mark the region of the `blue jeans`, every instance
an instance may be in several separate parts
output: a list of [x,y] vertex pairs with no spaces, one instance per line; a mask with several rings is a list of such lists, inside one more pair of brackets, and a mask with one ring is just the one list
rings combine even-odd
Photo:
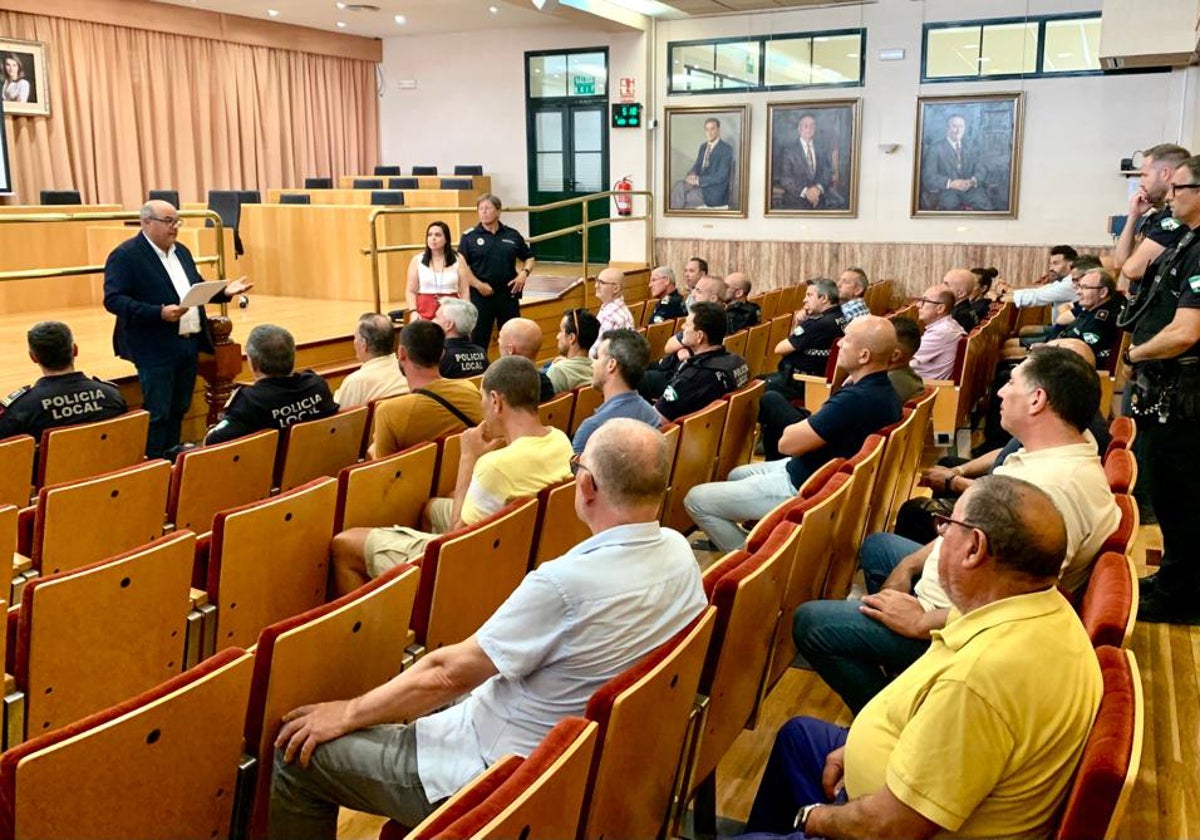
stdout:
[[684,501],[685,508],[695,523],[721,551],[728,552],[741,548],[745,542],[746,534],[737,523],[752,519],[760,519],[780,504],[794,497],[796,492],[786,469],[788,459],[740,466],[731,471],[728,480],[697,485],[688,492]]
[[148,458],[160,458],[166,450],[179,444],[182,422],[190,406],[195,386],[198,355],[198,338],[192,337],[177,337],[163,360],[150,364],[144,363],[137,365],[137,373],[143,396],[143,407],[150,415],[146,452]]
[[[905,669],[928,649],[930,642],[901,636],[860,611],[858,602],[821,600],[803,603],[793,615],[793,639],[798,650],[822,678],[843,700],[855,715],[890,681],[893,675]],[[889,533],[872,534],[863,542],[859,557],[869,593],[877,592],[900,560],[920,548],[920,544]]]
[[797,717],[786,722],[778,732],[746,826],[746,834],[788,835],[793,838],[802,837],[793,826],[798,811],[805,805],[828,802],[822,784],[822,776],[827,756],[845,744],[849,729],[809,717]]

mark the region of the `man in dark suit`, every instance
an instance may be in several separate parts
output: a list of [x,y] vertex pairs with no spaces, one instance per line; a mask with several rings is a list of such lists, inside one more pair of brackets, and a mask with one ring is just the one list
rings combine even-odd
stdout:
[[699,147],[696,160],[683,180],[676,182],[672,187],[669,208],[674,209],[733,206],[737,200],[730,196],[730,182],[733,160],[732,146],[720,138],[720,121],[715,118],[708,118],[704,125],[706,140]]
[[987,171],[980,161],[977,149],[969,147],[963,142],[966,128],[965,118],[955,113],[948,118],[946,137],[929,145],[924,155],[921,173],[922,209],[951,211],[962,210],[987,211],[995,209],[986,188]]
[[[182,222],[175,207],[166,201],[148,201],[141,209],[141,233],[116,247],[105,262],[104,307],[117,317],[113,338],[115,354],[134,363],[143,395],[143,407],[151,414],[146,453],[148,457],[161,457],[165,451],[179,443],[182,420],[190,405],[195,385],[198,352],[213,350],[203,307],[185,307],[179,304],[190,286],[203,281],[189,250],[175,241]],[[216,301],[226,301],[249,290],[252,285],[241,279],[230,282]]]
[[776,206],[781,208],[806,210],[844,208],[846,199],[835,189],[835,175],[831,151],[816,142],[816,119],[812,113],[803,113],[797,125],[797,142],[784,150],[780,164],[778,186],[784,191]]

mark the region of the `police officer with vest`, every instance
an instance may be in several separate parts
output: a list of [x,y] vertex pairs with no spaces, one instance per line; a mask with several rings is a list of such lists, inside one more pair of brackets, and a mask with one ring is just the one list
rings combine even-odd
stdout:
[[[494,325],[498,330],[507,321],[520,315],[520,300],[525,285],[536,262],[532,250],[519,232],[500,222],[501,200],[493,194],[483,194],[477,201],[478,224],[462,234],[458,252],[467,262],[479,284],[471,283],[470,302],[477,307],[478,317],[470,338],[474,344],[485,349],[489,347]],[[521,269],[516,268],[517,261],[521,261]]]
[[24,387],[0,401],[0,439],[19,434],[28,434],[40,441],[42,432],[48,429],[109,419],[126,412],[126,404],[118,388],[112,383],[89,377],[74,369],[74,360],[78,353],[69,326],[60,322],[48,321],[36,324],[27,333],[29,356],[42,370],[42,377],[31,386]]
[[726,331],[726,318],[724,308],[717,303],[702,302],[693,305],[684,327],[682,343],[689,355],[681,363],[655,406],[660,415],[670,421],[703,408],[714,400],[743,386],[749,380],[749,367],[742,357],[728,352],[722,345]]
[[1138,424],[1143,474],[1162,531],[1163,553],[1160,571],[1142,581],[1138,620],[1200,625],[1200,483],[1195,476],[1196,464],[1200,462],[1200,156],[1186,159],[1173,173],[1171,189],[1175,217],[1189,229],[1173,247],[1163,252],[1149,268],[1120,325],[1132,331],[1132,343],[1124,361],[1132,365],[1132,412]]
[[270,428],[282,430],[297,423],[327,417],[337,412],[338,408],[324,379],[311,370],[294,372],[295,356],[294,339],[288,331],[276,325],[262,324],[252,330],[245,344],[246,352],[255,381],[252,385],[238,389],[228,402],[223,418],[207,432],[205,445],[218,444]]

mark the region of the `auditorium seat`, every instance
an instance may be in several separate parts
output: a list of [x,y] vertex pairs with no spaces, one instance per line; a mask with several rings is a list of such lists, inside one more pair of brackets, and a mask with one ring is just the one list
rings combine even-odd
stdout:
[[107,420],[44,430],[39,450],[37,487],[85,478],[140,463],[144,460],[150,414],[143,410],[135,410]]
[[571,419],[575,398],[574,391],[566,391],[538,405],[538,417],[541,424],[559,429],[565,434],[570,434]]
[[211,531],[213,518],[218,511],[240,506],[267,498],[272,487],[279,431],[270,429],[220,444],[193,449],[179,454],[172,467],[166,519],[177,529],[191,529],[200,535]]
[[405,205],[404,193],[400,191],[384,190],[373,190],[370,195],[370,203],[373,205]]
[[422,512],[430,497],[436,471],[438,447],[434,441],[416,445],[386,458],[363,462],[343,468],[338,475],[338,494],[335,532],[357,527],[375,527],[402,525],[419,528]]
[[367,422],[368,409],[366,405],[342,410],[331,416],[294,424],[285,430],[279,445],[276,475],[278,489],[285,491],[322,476],[336,477],[343,468],[358,461]]
[[653,361],[663,358],[667,341],[675,334],[675,322],[667,320],[656,324],[647,325],[645,336],[650,348],[649,358]]
[[482,176],[484,173],[482,165],[455,165],[454,170],[454,175],[459,176]]
[[473,181],[469,178],[441,178],[440,183],[440,189],[445,190],[469,190],[473,189]]
[[1137,779],[1141,758],[1146,713],[1139,670],[1133,653],[1110,647],[1097,648],[1104,684],[1104,691],[1099,708],[1067,797],[1054,840],[1091,840],[1114,837]]
[[[447,828],[469,813],[471,809],[485,801],[509,779],[525,761],[520,757],[512,753],[502,756],[440,804],[438,808],[414,828],[390,820],[381,827],[377,840],[458,840],[472,835],[451,835],[446,832]],[[506,840],[516,835],[507,835]]]
[[401,167],[397,165],[375,165],[372,173],[376,176],[397,176],[401,175]]
[[574,479],[569,479],[541,489],[537,495],[539,507],[534,546],[532,567],[535,568],[545,562],[562,556],[580,543],[592,536],[590,529],[575,513],[574,502],[576,489]]
[[1100,550],[1101,553],[1111,551],[1124,555],[1128,555],[1137,536],[1139,525],[1139,510],[1136,502],[1131,495],[1115,493],[1114,500],[1121,514],[1117,529],[1107,537]]
[[289,204],[306,205],[311,204],[311,196],[307,194],[291,193],[284,193],[280,195],[280,204]]
[[748,336],[748,330],[743,330],[736,333],[726,336],[722,343],[727,352],[736,355],[744,357],[746,350],[746,343]]
[[229,646],[252,645],[263,627],[325,603],[329,570],[328,551],[333,532],[337,484],[332,478],[321,478],[267,500],[220,512],[214,519],[205,590],[210,603],[217,607],[216,651]]
[[62,837],[97,838],[228,837],[253,663],[254,659],[242,649],[232,649],[142,694],[71,725],[33,739],[0,755],[0,838]]
[[413,166],[411,172],[411,176],[434,176],[438,175],[438,166]]
[[403,644],[398,644],[407,634],[417,587],[418,569],[402,563],[341,598],[265,627],[259,635],[255,651],[255,666],[245,724],[246,751],[256,760],[257,774],[249,806],[249,837],[260,838],[267,835],[269,797],[276,740],[284,714],[303,705],[358,696],[386,682],[400,672],[405,653]]
[[1100,554],[1093,566],[1079,606],[1080,617],[1094,646],[1108,645],[1119,648],[1126,648],[1133,633],[1139,599],[1139,588],[1136,568],[1126,555],[1111,551]]
[[178,190],[150,190],[148,193],[148,200],[152,201],[156,200],[165,201],[177,209],[181,209],[180,198]]
[[26,507],[30,502],[32,491],[33,472],[36,444],[31,435],[17,435],[0,441],[0,505],[14,505],[20,508]]
[[723,400],[715,400],[704,408],[676,420],[681,428],[679,445],[662,525],[686,533],[694,529],[695,525],[684,507],[684,498],[692,487],[710,481],[715,467],[718,448],[728,409],[729,403]]
[[250,204],[261,204],[262,202],[260,190],[239,190],[237,192],[239,200],[239,205]]
[[82,204],[81,195],[79,191],[71,190],[42,190],[40,193],[40,204],[44,206],[59,205],[78,205]]
[[571,419],[570,434],[572,438],[582,422],[592,416],[603,402],[604,396],[602,392],[594,388],[589,383],[574,388],[575,401]]
[[417,178],[409,177],[395,177],[387,179],[387,189],[392,190],[414,190],[419,189],[419,182]]
[[1111,491],[1115,494],[1132,494],[1138,477],[1138,465],[1132,450],[1119,448],[1115,449],[1110,449],[1103,460],[1103,468]]
[[849,594],[854,575],[858,568],[858,551],[863,539],[871,501],[887,441],[882,435],[874,434],[867,437],[859,451],[841,467],[841,471],[851,477],[852,485],[846,496],[846,502],[839,514],[822,597],[828,599],[843,599]]
[[362,179],[354,179],[352,183],[354,189],[359,189],[378,190],[383,188],[383,180],[378,178],[369,179],[365,178]]
[[601,838],[645,838],[662,836],[679,770],[681,749],[691,718],[696,692],[715,623],[715,608],[707,607],[691,623],[660,647],[598,689],[589,701],[584,716],[599,723],[598,749],[592,764],[579,840],[597,840]]
[[762,300],[760,304],[760,318],[762,324],[767,324],[777,316],[781,314],[792,314],[783,312],[780,307],[783,295],[782,289],[772,289],[762,293]]
[[749,328],[743,357],[746,361],[750,370],[750,375],[753,379],[765,372],[765,358],[769,349],[768,344],[771,328],[771,324],[764,319],[762,323]]
[[[7,727],[8,746],[70,724],[114,704],[123,702],[183,671],[185,625],[196,536],[186,529],[116,556],[80,568],[31,580],[25,588],[18,612],[9,616],[17,627],[13,674],[16,690],[24,696],[24,738],[19,727]],[[11,721],[14,710],[11,696],[5,700],[7,719]]]
[[304,180],[304,189],[333,189],[333,184],[332,178],[316,177],[306,177]]
[[443,437],[439,441],[439,456],[437,477],[433,495],[437,497],[452,497],[456,485],[458,468],[461,451],[461,431]]
[[[227,190],[209,190],[207,207],[218,214],[224,226],[236,229],[240,219],[240,206],[241,202],[240,195],[237,191]],[[207,226],[212,226],[211,220]]]
[[718,443],[719,447],[712,480],[724,481],[735,467],[747,464],[751,461],[759,408],[766,383],[760,380],[753,380],[746,385],[723,398],[728,404],[728,410]]
[[171,469],[166,461],[157,459],[87,479],[42,487],[30,515],[32,530],[28,545],[21,545],[20,551],[30,557],[33,568],[43,575],[74,569],[142,545],[161,536]]
[[917,415],[915,410],[905,408],[900,420],[878,431],[887,440],[873,491],[871,496],[867,522],[864,533],[871,534],[886,530],[891,516],[891,508],[900,483],[910,435],[914,432]]
[[900,474],[893,491],[888,513],[888,527],[892,526],[900,506],[911,497],[919,481],[921,463],[927,443],[932,440],[932,416],[937,398],[937,388],[927,385],[922,394],[905,403],[905,408],[910,409],[914,415],[908,436],[905,452],[900,463]]
[[463,641],[480,628],[520,583],[526,572],[532,547],[537,515],[537,500],[517,499],[494,514],[471,526],[439,536],[428,543],[420,563],[420,584],[412,622],[417,641],[426,651]]

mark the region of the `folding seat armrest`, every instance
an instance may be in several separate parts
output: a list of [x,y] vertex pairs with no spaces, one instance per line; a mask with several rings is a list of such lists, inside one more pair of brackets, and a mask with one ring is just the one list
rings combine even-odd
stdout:
[[35,521],[36,517],[36,506],[30,506],[20,510],[18,514],[17,535],[17,552],[27,557],[31,556]]
[[25,693],[16,688],[15,680],[10,674],[5,673],[5,689],[2,705],[2,727],[0,735],[3,739],[2,749],[7,750],[23,742],[26,736],[25,711]]

